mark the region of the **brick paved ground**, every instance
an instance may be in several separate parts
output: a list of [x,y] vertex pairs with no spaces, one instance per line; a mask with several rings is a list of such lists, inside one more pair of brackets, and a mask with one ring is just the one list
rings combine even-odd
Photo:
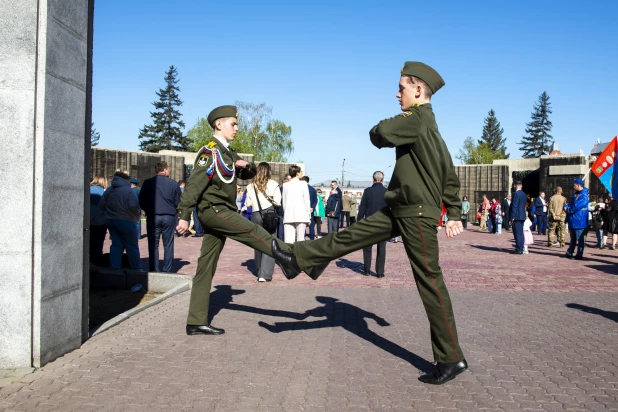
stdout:
[[[316,283],[305,277],[286,282],[277,271],[273,283],[258,284],[243,264],[252,257],[249,249],[229,241],[220,262],[214,294],[214,325],[227,328],[227,334],[216,337],[189,337],[183,334],[189,294],[180,294],[91,339],[80,348],[0,391],[0,410],[14,411],[49,410],[155,411],[212,410],[274,411],[405,410],[519,411],[528,410],[618,411],[618,294],[617,252],[586,250],[590,259],[579,262],[559,258],[559,250],[543,248],[540,237],[528,256],[510,256],[501,250],[511,246],[510,233],[500,236],[469,232],[459,238],[441,242],[443,264],[453,300],[462,346],[472,370],[440,388],[419,383],[417,377],[432,364],[428,326],[401,244],[389,244],[386,279],[365,278],[355,273],[363,253],[354,253],[333,264]],[[177,252],[192,260],[197,252],[196,238],[177,241]],[[186,274],[190,264],[180,269]]]
[[[535,245],[531,246],[529,255],[521,256],[506,253],[514,246],[512,232],[505,232],[501,235],[494,235],[469,229],[465,235],[447,241],[440,232],[441,262],[448,287],[452,290],[573,291],[597,291],[618,292],[618,250],[586,248],[586,260],[581,262],[559,258],[567,248],[546,248],[547,237],[535,235]],[[333,262],[319,281],[320,285],[369,288],[416,288],[402,243],[388,243],[387,246],[386,279],[358,277],[363,270],[363,252],[358,251]],[[253,250],[228,239],[218,266],[215,282],[247,285],[254,284],[256,279],[251,273],[253,269]],[[200,238],[176,238],[174,272],[191,275],[195,273],[201,242]],[[272,284],[288,286],[315,285],[312,280],[304,276],[288,283],[277,268]],[[148,268],[147,253],[147,242],[145,238],[140,241],[144,268]],[[594,234],[590,232],[588,245],[592,246],[595,242]]]

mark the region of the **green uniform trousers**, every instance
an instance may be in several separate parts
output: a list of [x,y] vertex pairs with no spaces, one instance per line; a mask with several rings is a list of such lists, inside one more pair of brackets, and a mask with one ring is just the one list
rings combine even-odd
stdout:
[[326,263],[360,249],[401,235],[413,272],[415,281],[429,320],[434,361],[442,363],[461,361],[464,357],[459,346],[454,316],[450,299],[439,264],[439,250],[436,225],[431,219],[411,217],[395,218],[389,209],[385,208],[371,216],[360,221],[343,231],[331,234],[318,240],[299,242],[293,245],[299,267],[307,273],[315,265]]
[[565,245],[566,226],[564,221],[558,221],[551,219],[549,222],[548,241],[548,245],[553,244],[554,233],[555,234],[560,245],[563,246]]
[[[212,279],[215,273],[219,257],[225,243],[226,238],[230,238],[268,255],[272,256],[271,242],[274,237],[261,227],[256,225],[239,214],[224,207],[213,206],[201,212],[199,218],[204,228],[204,235],[198,264],[191,291],[189,312],[187,320],[187,325],[206,325],[210,323],[208,316]],[[290,250],[290,246],[278,240],[281,247],[286,250]]]

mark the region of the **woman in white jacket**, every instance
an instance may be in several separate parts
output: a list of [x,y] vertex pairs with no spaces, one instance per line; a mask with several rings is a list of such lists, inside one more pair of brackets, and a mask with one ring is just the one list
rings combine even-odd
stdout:
[[[247,186],[247,194],[244,206],[252,208],[252,221],[259,226],[264,227],[263,216],[267,213],[277,213],[276,210],[281,204],[281,192],[278,183],[270,178],[271,174],[270,164],[263,162],[258,165],[253,182]],[[275,261],[272,257],[255,250],[254,260],[256,268],[258,269],[258,281],[261,282],[271,281],[274,269]]]
[[283,184],[282,201],[284,212],[284,240],[287,244],[305,240],[305,234],[306,226],[310,221],[312,213],[310,206],[309,192],[307,183],[301,179],[303,173],[298,165],[292,165],[289,169],[289,173],[292,179],[288,182]]

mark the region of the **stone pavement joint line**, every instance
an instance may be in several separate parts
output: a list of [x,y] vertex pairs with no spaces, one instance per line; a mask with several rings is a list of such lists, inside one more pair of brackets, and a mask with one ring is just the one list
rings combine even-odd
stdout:
[[407,289],[383,289],[303,286],[265,287],[250,285],[217,285],[213,294],[213,324],[227,329],[223,336],[185,336],[184,329],[190,293],[182,293],[140,313],[121,324],[87,341],[81,348],[49,364],[0,391],[0,411],[267,411],[450,410],[469,411],[490,410],[503,411],[542,410],[605,411],[618,409],[618,304],[616,294],[603,292],[525,293],[456,290],[451,293],[462,347],[471,369],[445,386],[426,386],[417,380],[420,373],[432,367],[429,327],[417,292]]

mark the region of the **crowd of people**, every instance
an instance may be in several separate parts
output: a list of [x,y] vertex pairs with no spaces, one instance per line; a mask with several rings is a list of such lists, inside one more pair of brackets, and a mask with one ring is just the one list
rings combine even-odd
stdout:
[[[174,255],[175,228],[177,224],[177,208],[184,185],[184,181],[176,182],[169,177],[169,165],[165,162],[158,162],[155,167],[155,176],[145,180],[140,189],[138,179],[129,176],[127,171],[119,170],[115,172],[109,188],[105,176],[95,176],[90,185],[90,259],[91,269],[112,274],[131,273],[146,273],[141,264],[140,251],[138,242],[141,238],[141,227],[142,215],[145,213],[148,242],[149,272],[171,272]],[[104,242],[108,231],[111,239],[109,262],[102,258]],[[162,238],[164,253],[163,266],[159,261],[159,245]],[[123,262],[123,254],[126,250],[127,262]]]
[[[152,272],[171,272],[174,258],[174,243],[179,234],[175,233],[178,217],[177,208],[186,183],[183,179],[177,182],[169,178],[169,165],[165,162],[158,162],[155,168],[155,176],[144,181],[141,187],[138,179],[129,176],[127,171],[117,170],[109,187],[105,176],[95,176],[90,185],[91,228],[90,233],[90,262],[93,270],[115,274],[122,273],[125,269],[129,273],[144,273],[140,259],[139,241],[142,235],[142,215],[145,215],[148,243],[148,269]],[[368,216],[370,211],[360,206],[365,195],[341,190],[336,180],[331,182],[329,192],[314,188],[299,166],[293,164],[280,184],[271,178],[271,169],[269,163],[263,162],[258,165],[256,176],[246,188],[237,187],[236,204],[238,213],[290,244],[308,239],[312,240],[348,227],[361,218]],[[275,264],[273,258],[255,250],[255,263],[258,273],[258,282],[271,282]],[[204,237],[204,230],[195,209],[192,214],[189,231],[181,236]],[[377,275],[383,278],[385,249],[380,243],[378,252]],[[109,231],[111,242],[108,262],[102,258],[104,241]],[[164,256],[162,264],[159,259],[159,248],[162,240]],[[365,262],[371,261],[371,248],[365,252]],[[382,174],[379,180],[373,182],[384,188]],[[364,275],[370,274],[368,262]],[[128,262],[122,261],[125,250]],[[326,233],[321,227],[326,223]]]
[[[587,190],[582,179],[575,179],[573,183],[574,195],[568,200],[564,197],[562,187],[557,187],[551,197],[547,200],[545,192],[540,192],[536,198],[524,193],[521,182],[515,182],[515,193],[518,198],[516,205],[512,205],[514,200],[509,193],[500,203],[495,197],[490,199],[484,194],[476,212],[476,217],[479,223],[478,231],[500,235],[503,227],[506,231],[512,227],[516,242],[516,247],[513,253],[528,254],[528,246],[534,243],[533,232],[547,237],[547,247],[565,247],[567,243],[567,235],[569,235],[569,247],[563,256],[582,260],[587,234],[593,231],[597,237],[593,247],[602,249],[607,248],[615,250],[618,237],[618,202],[613,198],[606,198],[599,202],[590,202]],[[467,196],[462,197],[462,221],[465,229],[469,218],[470,204]]]

